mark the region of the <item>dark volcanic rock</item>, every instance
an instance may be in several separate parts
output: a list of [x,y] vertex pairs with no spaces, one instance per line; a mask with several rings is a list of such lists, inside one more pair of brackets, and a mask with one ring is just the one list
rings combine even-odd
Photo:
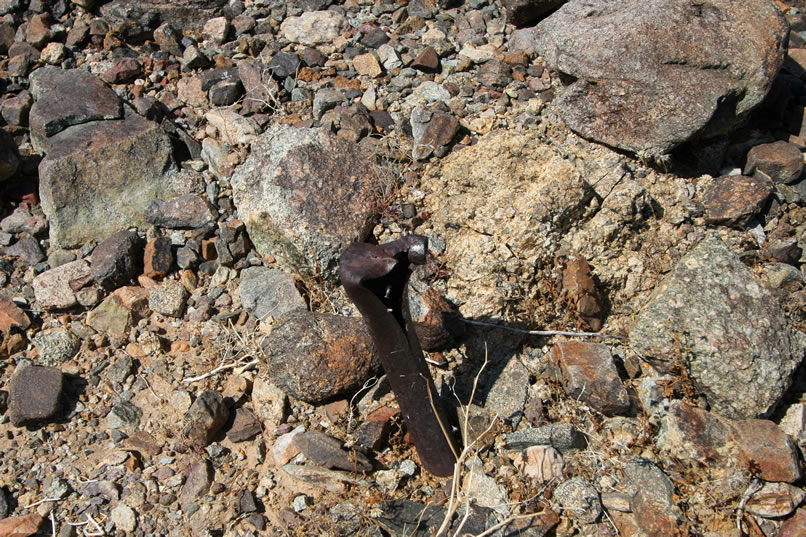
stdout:
[[236,409],[233,424],[227,432],[227,437],[233,442],[242,442],[253,438],[262,432],[262,427],[252,412],[245,408],[241,408]]
[[169,237],[157,237],[148,243],[145,247],[143,265],[144,273],[147,277],[155,279],[160,279],[167,275],[171,270],[174,260],[171,241]]
[[52,419],[61,410],[63,383],[63,375],[61,371],[52,367],[30,366],[19,368],[15,371],[9,383],[9,396],[8,409],[11,422],[16,426]]
[[504,5],[508,22],[518,27],[524,27],[532,25],[566,2],[566,0],[505,0]]
[[34,238],[26,235],[21,238],[14,244],[1,250],[3,254],[21,259],[31,266],[35,265],[46,258],[45,254],[40,246],[38,241]]
[[276,126],[263,135],[244,164],[238,167],[232,178],[234,203],[256,248],[263,254],[270,254],[296,272],[314,273],[317,266],[325,276],[335,276],[337,260],[344,247],[351,242],[364,240],[371,230],[377,199],[383,180],[375,164],[360,146],[330,134],[311,129],[298,129],[286,126]]
[[316,313],[304,310],[291,312],[278,318],[270,335],[262,346],[270,358],[269,375],[273,383],[284,390],[290,395],[311,403],[321,402],[347,392],[359,389],[377,366],[371,340],[360,318]]
[[685,361],[689,376],[697,389],[707,397],[713,411],[734,419],[769,415],[791,383],[791,376],[804,357],[804,336],[789,323],[776,297],[728,248],[717,236],[709,235],[680,261],[655,290],[652,300],[637,318],[629,334],[630,344],[637,353],[664,374],[669,372],[675,361]]
[[19,152],[12,136],[3,130],[0,130],[0,182],[7,180],[15,174],[19,166],[20,162]]
[[552,67],[573,78],[556,102],[561,115],[568,126],[583,136],[622,149],[651,156],[663,155],[694,136],[704,138],[721,134],[736,125],[764,99],[783,61],[787,23],[774,4],[763,0],[752,0],[738,4],[730,0],[715,0],[701,5],[685,0],[629,0],[615,3],[607,0],[571,0],[534,28],[535,48]]
[[106,289],[111,290],[120,287],[136,276],[141,267],[143,241],[136,232],[125,230],[113,235],[99,244],[94,250],[90,259],[91,273],[96,282]]
[[174,0],[169,2],[162,0],[114,0],[101,6],[100,11],[102,16],[113,25],[120,25],[124,23],[135,23],[149,27],[153,29],[158,21],[171,24],[178,28],[187,29],[200,29],[207,20],[220,14],[222,8],[228,4],[227,0]]
[[206,390],[198,396],[184,416],[183,425],[183,435],[195,449],[200,450],[207,446],[213,439],[218,432],[226,423],[229,416],[229,411],[220,393],[213,390]]
[[412,151],[412,157],[417,160],[423,160],[434,154],[438,156],[444,156],[449,145],[458,131],[460,125],[458,120],[451,114],[440,110],[423,106],[418,106],[412,111],[410,120],[414,142],[414,147]]
[[33,143],[43,148],[42,139],[53,135],[72,125],[76,125],[96,120],[121,118],[123,114],[122,103],[119,97],[99,79],[87,71],[75,69],[71,70],[64,70],[54,67],[47,66],[37,70],[30,75],[31,91],[35,101],[31,108],[29,121]]

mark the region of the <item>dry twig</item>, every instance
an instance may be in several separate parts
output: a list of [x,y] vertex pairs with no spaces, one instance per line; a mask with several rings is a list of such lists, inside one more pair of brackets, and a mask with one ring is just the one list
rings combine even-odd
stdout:
[[555,330],[531,330],[521,329],[499,324],[489,322],[466,319],[461,319],[464,323],[477,326],[481,326],[493,328],[529,335],[541,336],[545,337],[554,336],[581,337],[591,338],[614,339],[624,340],[624,336],[605,334],[594,332],[579,332]]

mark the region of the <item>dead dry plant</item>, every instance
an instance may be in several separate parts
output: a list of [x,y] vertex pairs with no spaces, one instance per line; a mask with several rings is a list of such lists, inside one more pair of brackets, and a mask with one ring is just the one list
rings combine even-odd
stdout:
[[266,336],[260,333],[259,326],[255,325],[245,333],[239,333],[230,319],[228,325],[223,328],[216,339],[214,345],[220,356],[219,365],[209,371],[197,376],[182,379],[182,383],[194,383],[213,376],[224,371],[233,370],[235,374],[241,374],[256,367],[260,358],[263,354],[262,343]]

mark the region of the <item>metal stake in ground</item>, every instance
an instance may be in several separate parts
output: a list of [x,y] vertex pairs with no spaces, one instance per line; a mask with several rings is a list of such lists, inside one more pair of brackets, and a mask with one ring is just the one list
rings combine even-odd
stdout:
[[426,363],[410,317],[406,290],[413,264],[424,264],[427,250],[427,238],[420,236],[413,235],[381,245],[354,243],[341,254],[340,273],[341,281],[348,295],[358,308],[367,326],[423,466],[430,472],[438,476],[452,476],[458,452],[454,437]]

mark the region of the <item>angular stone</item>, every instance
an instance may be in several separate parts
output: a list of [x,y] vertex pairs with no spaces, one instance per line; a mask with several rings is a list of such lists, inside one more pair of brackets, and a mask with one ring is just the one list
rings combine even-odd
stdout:
[[484,403],[484,409],[511,424],[515,430],[523,417],[525,403],[528,395],[529,383],[529,371],[517,358],[512,357],[490,381]]
[[51,420],[61,411],[62,403],[62,394],[64,382],[62,372],[58,369],[51,367],[29,366],[16,369],[9,382],[9,391],[8,412],[12,425],[20,426],[32,423]]
[[207,93],[202,88],[202,80],[198,77],[188,77],[177,80],[177,98],[181,101],[188,105],[196,107],[201,107],[207,105]]
[[802,335],[790,325],[773,293],[714,235],[708,235],[701,243],[685,256],[655,290],[652,300],[638,316],[629,334],[630,344],[636,352],[663,373],[668,373],[675,359],[685,349],[688,374],[696,389],[706,395],[713,411],[734,419],[769,415],[791,383],[791,376],[802,359],[805,347]]
[[596,331],[601,329],[604,310],[598,289],[590,266],[585,258],[580,255],[572,254],[558,254],[555,259],[555,269],[560,276],[562,282],[561,289],[561,294],[570,304],[575,305],[577,321],[584,328]]
[[47,222],[45,218],[38,214],[33,214],[19,205],[11,214],[0,221],[0,229],[5,232],[14,234],[19,233],[26,233],[34,237],[38,235],[47,228]]
[[608,416],[621,415],[630,409],[630,400],[607,345],[600,343],[573,341],[559,341],[552,347],[552,357],[558,364],[562,373],[565,391],[568,396],[585,402],[598,411]]
[[768,179],[763,177],[731,176],[722,176],[715,179],[703,195],[702,203],[706,212],[706,222],[710,224],[720,224],[744,227],[751,218],[761,212],[767,200],[774,190],[774,184]]
[[23,310],[12,301],[4,298],[0,297],[0,333],[8,335],[12,329],[26,330],[30,326],[31,322]]
[[335,11],[317,11],[304,13],[300,16],[287,17],[280,26],[281,35],[290,42],[313,47],[320,44],[332,42],[347,28],[347,22],[343,15]]
[[506,12],[507,22],[521,28],[533,25],[566,2],[568,0],[505,0],[504,5]]
[[210,102],[213,106],[228,106],[233,104],[238,101],[243,94],[243,89],[240,83],[241,82],[221,81],[212,86],[209,91],[208,95]]
[[125,284],[138,274],[141,267],[143,241],[137,233],[133,231],[124,230],[116,233],[96,246],[92,253],[90,260],[91,273],[95,281],[102,287],[108,290],[113,290]]
[[35,277],[32,284],[37,302],[40,307],[47,310],[56,309],[67,309],[78,304],[75,293],[90,282],[92,278],[90,267],[85,260],[78,260],[49,270]]
[[110,514],[110,519],[115,525],[116,529],[130,533],[134,532],[137,527],[137,516],[134,510],[130,507],[121,503],[114,507]]
[[282,79],[287,77],[296,75],[300,66],[300,60],[298,54],[283,52],[281,51],[274,55],[267,66],[267,68],[275,78]]
[[32,338],[32,341],[40,353],[39,361],[42,365],[49,366],[56,366],[63,362],[71,359],[78,351],[80,347],[80,342],[67,328],[56,328],[40,332]]
[[166,51],[177,57],[182,57],[182,48],[180,43],[182,38],[181,34],[174,26],[169,23],[164,23],[154,30],[153,34],[154,40],[161,50]]
[[29,112],[33,103],[33,99],[31,95],[28,91],[23,90],[17,95],[11,98],[4,100],[0,106],[0,114],[9,125],[24,126],[28,125]]
[[39,242],[35,238],[26,235],[10,246],[1,250],[4,255],[20,258],[29,265],[33,266],[46,258],[45,254],[40,247]]
[[737,422],[731,430],[731,438],[737,443],[742,459],[751,471],[767,481],[779,481],[791,483],[800,479],[801,473],[797,450],[791,438],[778,427],[774,422],[758,419],[751,419]]
[[174,259],[171,238],[162,236],[164,237],[158,237],[147,243],[144,252],[143,270],[145,275],[149,278],[156,279],[160,279],[166,276],[172,270]]
[[272,127],[255,145],[245,163],[238,167],[232,178],[234,203],[257,250],[263,254],[270,254],[294,272],[313,273],[317,271],[327,277],[335,276],[338,256],[348,243],[365,239],[370,232],[378,193],[382,187],[383,180],[377,168],[361,147],[331,134],[312,129],[298,129],[286,126]]
[[692,459],[705,464],[711,462],[724,461],[730,451],[729,438],[729,424],[722,418],[705,410],[681,401],[673,401],[661,422],[661,427],[656,442],[657,448],[681,460]]
[[264,431],[270,436],[273,436],[276,428],[285,420],[288,409],[288,398],[284,392],[263,378],[259,377],[254,380],[251,397],[252,406],[256,415],[262,422]]
[[234,442],[243,442],[251,439],[262,433],[261,426],[252,412],[245,408],[241,407],[236,409],[233,424],[226,434],[228,439]]
[[62,248],[72,248],[93,240],[100,241],[120,230],[134,226],[145,228],[147,223],[142,215],[150,200],[170,198],[176,196],[177,180],[172,174],[174,169],[173,148],[170,140],[157,124],[147,120],[132,112],[124,120],[92,122],[73,127],[49,138],[50,149],[39,167],[42,208],[49,220],[51,245]]
[[[572,81],[555,102],[564,121],[573,130],[585,137],[633,152],[656,156],[670,152],[676,146],[694,137],[706,138],[722,134],[737,124],[764,99],[783,61],[787,23],[775,6],[764,0],[751,0],[738,6],[730,0],[714,0],[703,7],[684,0],[631,0],[614,4],[606,0],[571,0],[536,26],[533,33],[536,51],[555,69],[570,76]],[[646,46],[648,38],[654,46]]]
[[561,508],[565,510],[570,517],[582,523],[589,524],[594,523],[601,514],[602,510],[601,502],[598,493],[594,487],[582,477],[574,477],[558,485],[553,494],[553,500],[557,502]]
[[99,79],[87,71],[75,69],[63,70],[56,67],[45,66],[30,75],[31,92],[35,100],[30,113],[30,125],[33,142],[53,135],[72,125],[76,125],[102,119],[117,119],[123,116],[122,102],[116,94]]
[[674,502],[675,491],[673,483],[659,467],[647,459],[640,457],[635,457],[624,465],[624,474],[629,490],[632,494],[631,507],[640,528],[648,535],[680,536],[684,535],[682,526],[684,519],[683,514]]
[[136,323],[135,317],[130,310],[123,305],[118,297],[114,295],[110,295],[94,309],[87,314],[86,324],[96,331],[114,337],[122,339],[128,336],[131,329]]
[[277,99],[279,88],[277,83],[272,76],[258,60],[246,60],[239,63],[238,68],[238,74],[245,91],[245,96],[243,101],[242,114],[247,115],[276,107]]
[[419,53],[410,66],[413,68],[425,72],[435,72],[439,70],[440,64],[439,58],[434,48],[429,46]]
[[182,67],[186,70],[203,69],[209,66],[210,62],[206,55],[197,47],[193,45],[190,45],[184,50],[182,58]]
[[139,425],[142,414],[142,410],[129,401],[123,401],[112,408],[107,416],[107,424],[110,429],[117,430],[124,429],[128,431],[134,431]]
[[185,470],[186,478],[180,493],[179,501],[184,510],[192,503],[206,494],[212,484],[214,475],[214,470],[211,462],[204,459],[199,459],[191,462]]
[[555,448],[562,453],[578,449],[583,449],[588,445],[584,434],[571,424],[564,424],[548,425],[536,428],[530,428],[504,435],[507,450],[523,450],[536,445],[547,445]]
[[229,416],[229,411],[222,397],[216,390],[205,390],[195,400],[183,418],[183,435],[195,449],[200,450],[207,446],[226,423]]
[[377,367],[372,342],[360,318],[317,313],[301,310],[290,312],[278,318],[270,335],[263,344],[265,355],[270,358],[269,375],[272,381],[290,395],[311,403],[320,402],[348,392],[358,390]]
[[240,514],[256,512],[258,509],[255,495],[252,491],[248,490],[244,490],[238,495],[237,505],[237,509]]
[[227,17],[214,17],[206,22],[203,27],[203,35],[214,43],[219,45],[227,41],[228,34],[230,33],[230,24]]
[[386,443],[391,429],[392,419],[399,414],[399,410],[384,406],[372,411],[361,424],[356,433],[356,443],[361,446],[374,451],[380,451]]
[[0,520],[0,535],[12,537],[29,537],[37,534],[42,526],[44,521],[43,517],[37,513],[33,513],[26,515],[8,517]]
[[136,78],[140,77],[143,73],[142,67],[139,61],[135,58],[128,57],[124,57],[117,60],[113,65],[103,73],[102,78],[105,82],[112,84],[119,84],[131,82]]
[[252,267],[241,272],[241,280],[239,286],[239,292],[243,309],[260,320],[266,320],[269,316],[278,317],[290,311],[307,308],[306,304],[296,287],[296,282],[293,276],[283,271],[262,267]]
[[294,442],[294,438],[306,430],[303,426],[299,426],[287,433],[280,435],[274,442],[271,449],[274,462],[278,466],[283,466],[300,453]]
[[540,483],[562,478],[564,466],[562,455],[551,446],[532,446],[519,454],[514,461],[514,466],[524,475],[534,478]]
[[296,447],[308,458],[317,464],[326,468],[339,469],[350,471],[372,471],[372,466],[369,460],[362,454],[354,450],[350,451],[342,449],[342,442],[324,433],[317,431],[308,431],[295,435],[293,441]]
[[776,183],[790,184],[796,182],[800,177],[804,167],[803,153],[796,145],[783,141],[776,142],[754,146],[748,153],[744,171],[744,175],[752,175],[757,171],[763,173]]
[[423,106],[418,106],[412,111],[410,119],[414,141],[414,147],[412,151],[412,157],[417,160],[423,160],[434,154],[442,157],[459,129],[459,122],[453,115]]
[[373,78],[378,76],[382,73],[382,69],[373,53],[367,53],[353,57],[353,66],[359,75],[365,75]]
[[180,282],[173,280],[168,280],[159,285],[152,290],[149,299],[149,308],[153,311],[169,317],[181,317],[189,297],[189,293]]

